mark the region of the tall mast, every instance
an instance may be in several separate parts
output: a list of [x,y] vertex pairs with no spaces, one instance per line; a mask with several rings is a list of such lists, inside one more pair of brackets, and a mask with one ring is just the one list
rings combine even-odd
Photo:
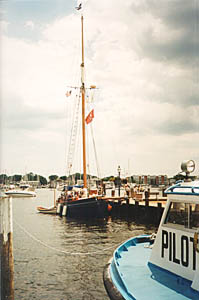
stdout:
[[84,44],[83,27],[83,14],[81,17],[81,24],[82,42],[82,55],[81,72],[81,81],[82,85],[81,85],[82,103],[82,132],[83,150],[83,177],[84,187],[87,187],[87,182],[86,165],[86,146],[85,129],[85,92],[84,75]]

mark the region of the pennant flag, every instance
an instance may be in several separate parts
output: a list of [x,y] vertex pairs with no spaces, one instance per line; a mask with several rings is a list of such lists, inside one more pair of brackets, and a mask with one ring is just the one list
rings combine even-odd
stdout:
[[92,109],[90,113],[88,115],[85,120],[86,122],[86,124],[88,124],[93,120],[94,116],[94,109]]
[[65,95],[67,96],[65,97],[69,97],[71,95],[72,91],[67,91]]
[[82,7],[82,3],[81,3],[77,6],[79,7],[74,7],[77,9],[75,10],[80,10]]

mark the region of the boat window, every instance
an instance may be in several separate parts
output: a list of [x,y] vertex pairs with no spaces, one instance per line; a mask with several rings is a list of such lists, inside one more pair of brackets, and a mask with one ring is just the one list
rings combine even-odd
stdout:
[[199,226],[199,204],[195,204],[191,206],[191,218],[190,222],[191,228],[195,228],[193,229],[197,228],[198,230]]
[[167,224],[173,224],[181,226],[187,228],[198,228],[199,226],[199,204],[191,204],[185,203],[173,202],[171,204],[164,223]]

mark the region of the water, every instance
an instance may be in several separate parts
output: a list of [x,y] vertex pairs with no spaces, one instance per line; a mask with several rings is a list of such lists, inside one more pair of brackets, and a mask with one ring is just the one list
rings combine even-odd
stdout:
[[51,206],[53,203],[53,191],[45,189],[41,189],[37,191],[37,197],[33,198],[17,198],[13,199],[14,237],[15,298],[17,300],[29,300],[34,299],[41,300],[46,299],[51,300],[104,300],[109,299],[104,288],[103,281],[103,269],[118,244],[135,235],[154,232],[153,229],[125,220],[112,219],[88,222],[78,222],[57,216],[40,214],[36,212],[36,206]]

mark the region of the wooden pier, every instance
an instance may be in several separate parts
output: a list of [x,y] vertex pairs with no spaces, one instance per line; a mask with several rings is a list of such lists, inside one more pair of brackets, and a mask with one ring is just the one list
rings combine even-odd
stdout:
[[[123,197],[115,196],[110,197],[104,196],[104,200],[108,200],[112,207],[111,214],[112,217],[125,217],[140,223],[155,225],[159,225],[160,220],[166,203],[167,197],[158,197],[158,193],[150,193],[150,197],[144,198],[139,195],[139,194],[133,197],[121,196]],[[146,196],[147,194],[143,195]]]
[[12,212],[12,199],[4,195],[0,195],[0,289],[1,293],[0,295],[0,299],[5,300],[14,300],[14,270],[13,247],[13,235]]

